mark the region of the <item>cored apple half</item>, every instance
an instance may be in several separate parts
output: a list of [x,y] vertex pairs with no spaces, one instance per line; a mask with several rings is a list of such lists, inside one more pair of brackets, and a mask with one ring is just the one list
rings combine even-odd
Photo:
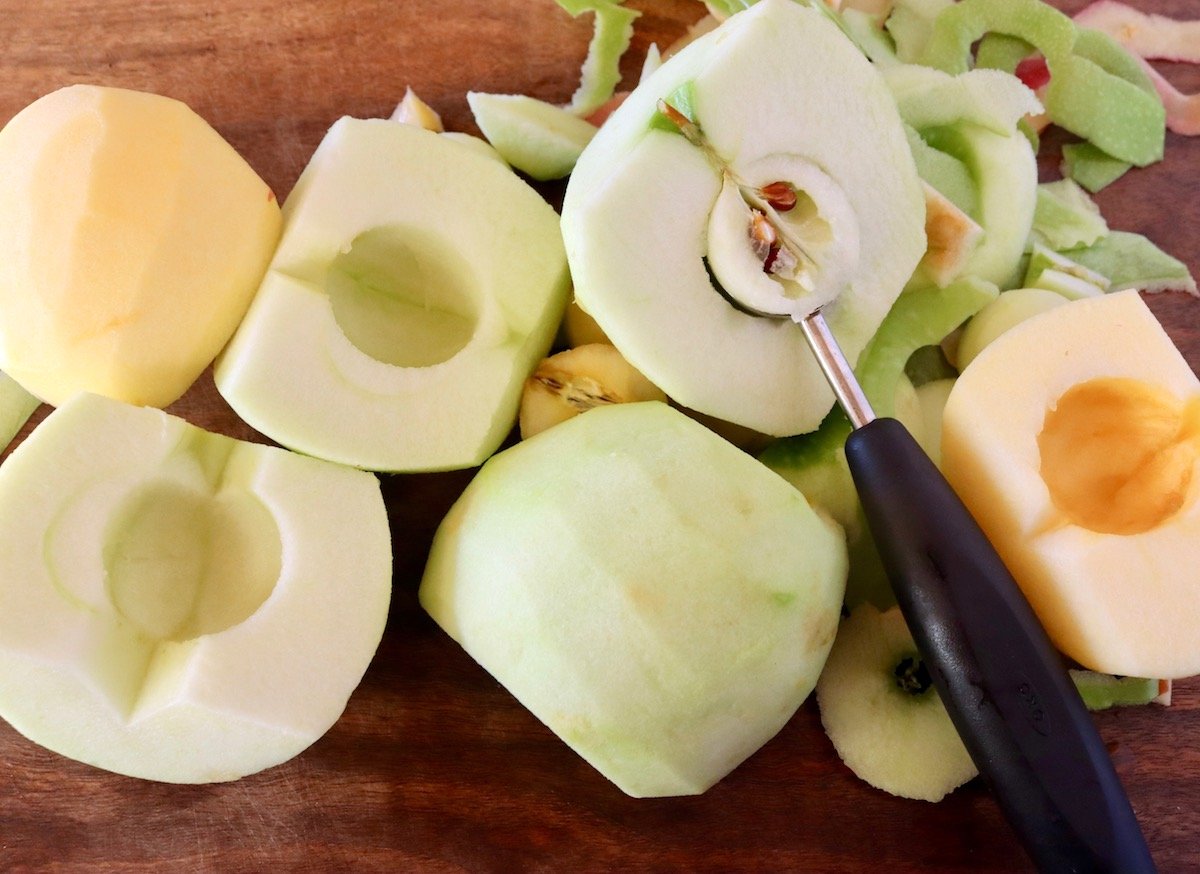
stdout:
[[322,736],[339,717],[377,648],[386,619],[391,583],[390,533],[378,483],[370,474],[200,430],[162,412],[82,394],[49,416],[0,468],[0,715],[31,740],[66,756],[118,773],[161,781],[193,783],[234,779],[290,759]]
[[1179,678],[1200,673],[1200,590],[1195,581],[1200,555],[1200,382],[1136,292],[1128,291],[1066,303],[1025,320],[992,341],[964,370],[947,400],[943,420],[942,461],[945,474],[997,548],[1058,648],[1087,668],[1105,673],[1144,677]]
[[523,381],[549,348],[566,303],[568,277],[557,217],[552,208],[502,163],[443,136],[400,122],[344,118],[333,125],[285,203],[283,238],[251,308],[214,370],[217,388],[242,419],[281,444],[304,453],[366,469],[396,471],[442,470],[474,466],[493,453],[515,423]]

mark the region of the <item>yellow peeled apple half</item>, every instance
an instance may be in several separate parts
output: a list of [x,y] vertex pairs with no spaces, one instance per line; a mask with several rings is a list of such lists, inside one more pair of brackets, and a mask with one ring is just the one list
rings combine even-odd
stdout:
[[1135,291],[1070,302],[1023,322],[992,342],[960,376],[945,407],[941,459],[945,474],[997,548],[1058,648],[1087,668],[1120,675],[1177,678],[1200,673],[1200,589],[1195,580],[1200,551],[1200,382]]
[[282,218],[274,194],[228,143],[186,105],[167,97],[107,87],[75,85],[42,97],[16,115],[0,134],[0,368],[41,399],[57,406],[83,390],[142,405],[165,406],[180,397],[226,343],[246,310],[277,241]]

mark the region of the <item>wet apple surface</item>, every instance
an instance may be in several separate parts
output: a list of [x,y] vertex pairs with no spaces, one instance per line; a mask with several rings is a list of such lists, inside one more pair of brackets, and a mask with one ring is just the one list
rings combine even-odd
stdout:
[[[474,472],[383,477],[395,551],[394,600],[380,650],[342,718],[324,738],[292,762],[226,786],[162,786],[104,773],[45,751],[0,724],[0,868],[105,871],[172,865],[185,870],[610,870],[616,868],[712,870],[900,870],[1009,872],[1028,866],[985,788],[974,780],[937,805],[892,798],[858,781],[842,764],[822,730],[815,702],[807,702],[771,743],[702,796],[684,799],[636,800],[625,796],[557,739],[437,627],[417,603],[417,588],[434,530]],[[562,104],[570,99],[591,32],[587,17],[575,21],[549,0],[469,0],[445,4],[285,2],[86,0],[82,3],[53,2],[7,10],[0,24],[0,119],[60,85],[81,80],[166,93],[189,104],[239,150],[281,198],[285,197],[330,125],[342,115],[387,117],[408,84],[455,130],[473,129],[465,92],[526,93]],[[1200,867],[1200,683],[1177,681],[1172,708],[1137,708],[1095,714],[1162,871]],[[1194,169],[1200,162],[1200,141],[1168,134],[1165,162],[1126,175],[1097,197],[1112,228],[1141,232],[1200,273],[1200,203]],[[695,0],[631,0],[642,11],[625,72],[625,87],[635,82],[649,42],[667,46],[704,12]],[[202,427],[236,437],[265,441],[227,407],[207,374],[171,411]],[[1200,309],[1185,295],[1163,294],[1147,301],[1194,370],[1200,367]],[[1166,64],[1161,69],[1185,92],[1200,91],[1200,69]],[[1154,0],[1142,8],[1179,17],[1196,14],[1188,0]],[[1049,131],[1042,178],[1055,178],[1062,137]],[[561,185],[541,188],[552,201],[561,197]],[[1076,12],[1084,0],[1060,4]]]

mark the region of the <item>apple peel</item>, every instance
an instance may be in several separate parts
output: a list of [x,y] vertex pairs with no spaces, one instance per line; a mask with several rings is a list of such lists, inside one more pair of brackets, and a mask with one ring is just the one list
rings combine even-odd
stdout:
[[619,61],[629,47],[632,37],[634,21],[640,16],[640,12],[623,7],[620,0],[557,0],[558,5],[574,17],[589,11],[594,14],[594,30],[581,71],[581,81],[566,109],[577,116],[587,117],[611,99],[620,80]]
[[1192,63],[1200,63],[1200,20],[1180,20],[1157,14],[1143,12],[1116,0],[1097,0],[1073,16],[1077,25],[1106,33],[1135,55],[1143,58]]

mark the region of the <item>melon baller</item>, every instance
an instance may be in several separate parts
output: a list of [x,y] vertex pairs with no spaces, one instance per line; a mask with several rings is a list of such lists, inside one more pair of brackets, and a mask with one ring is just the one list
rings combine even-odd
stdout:
[[819,309],[797,321],[852,428],[844,450],[869,526],[902,611],[937,690],[970,755],[996,795],[999,806],[1038,868],[1047,872],[1153,872],[1155,868],[1146,843],[1106,749],[1056,650],[1004,564],[956,494],[901,423],[892,418],[877,419]]

